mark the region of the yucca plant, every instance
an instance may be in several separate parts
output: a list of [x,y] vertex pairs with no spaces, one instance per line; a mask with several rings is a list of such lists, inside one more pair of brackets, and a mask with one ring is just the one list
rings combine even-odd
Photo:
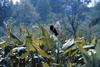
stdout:
[[[96,41],[94,44],[94,39],[92,40],[94,45],[96,45],[96,47],[94,46],[96,51],[96,55],[95,53],[91,51],[90,54],[91,54],[90,56],[87,52],[87,50],[85,50],[82,46],[82,42],[79,42],[77,43],[79,51],[80,51],[84,59],[85,64],[82,66],[85,67],[99,67],[100,65],[99,64],[100,62],[99,57],[96,57],[99,55],[98,51],[100,48],[99,49],[100,46],[99,45],[100,43],[96,43]],[[82,67],[81,65],[78,65],[78,67]],[[76,65],[76,67],[77,67],[77,66]]]
[[[46,29],[44,29],[46,28],[41,25],[39,25],[40,36],[41,36],[40,38],[36,38],[33,33],[26,28],[26,32],[24,33],[27,35],[21,35],[21,39],[19,38],[14,34],[13,33],[11,27],[8,26],[7,31],[7,36],[11,36],[7,40],[2,42],[1,44],[0,42],[0,46],[3,50],[4,49],[5,54],[4,54],[2,58],[4,59],[2,63],[0,63],[1,66],[6,65],[8,67],[15,67],[13,66],[20,67],[50,67],[50,66],[57,67],[90,67],[88,66],[93,67],[98,67],[100,66],[99,64],[100,62],[99,49],[100,51],[99,46],[100,48],[99,43],[100,45],[99,41],[97,44],[96,39],[97,38],[92,39],[90,43],[90,47],[87,48],[86,44],[87,42],[83,39],[85,38],[79,37],[77,35],[76,39],[69,39],[65,44],[65,46],[64,47],[61,41],[60,43],[60,41],[57,37],[59,33],[52,28],[51,27],[51,32],[53,32],[54,33],[53,34],[49,34]],[[88,50],[91,49],[91,48],[96,50],[96,54],[95,55],[92,51],[90,56],[88,53]],[[50,36],[53,35],[53,37]],[[56,34],[54,34],[55,33],[56,31]]]

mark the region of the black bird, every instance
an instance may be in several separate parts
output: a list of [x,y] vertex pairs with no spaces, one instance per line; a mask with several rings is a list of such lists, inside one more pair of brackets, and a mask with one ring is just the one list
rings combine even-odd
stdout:
[[58,34],[58,33],[54,26],[52,25],[50,25],[50,29],[54,34],[56,37]]

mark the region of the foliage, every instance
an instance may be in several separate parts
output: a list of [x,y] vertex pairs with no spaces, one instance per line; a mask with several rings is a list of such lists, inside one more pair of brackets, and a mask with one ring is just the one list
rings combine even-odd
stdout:
[[[41,25],[39,25],[40,34],[42,38],[40,39],[36,38],[31,31],[29,31],[26,27],[27,31],[26,34],[28,35],[21,36],[25,39],[23,40],[21,40],[13,34],[11,30],[8,30],[9,34],[7,35],[11,37],[7,39],[7,40],[0,43],[0,48],[4,50],[4,55],[1,50],[0,53],[1,57],[2,56],[0,59],[1,60],[0,64],[1,66],[6,65],[8,67],[12,67],[16,65],[18,67],[18,66],[33,67],[31,66],[38,67],[46,67],[53,66],[62,67],[66,66],[71,67],[83,67],[81,66],[88,67],[99,67],[100,65],[99,66],[100,61],[99,50],[99,42],[95,41],[98,39],[92,39],[90,45],[86,45],[86,42],[88,41],[83,40],[85,39],[81,37],[79,33],[79,36],[78,34],[76,39],[74,39],[74,41],[73,45],[68,47],[64,49],[62,49],[62,42],[61,42],[57,39],[56,41],[51,38],[50,39],[50,34],[47,34],[50,32],[47,32],[45,28]],[[88,54],[89,50],[96,50],[96,53],[90,51],[91,54]]]
[[[100,12],[99,3],[95,4],[97,5],[92,8],[86,6],[88,5],[85,4],[89,4],[92,1],[90,0],[80,0],[33,0],[21,0],[20,3],[13,4],[12,0],[11,1],[7,0],[1,0],[0,3],[0,26],[4,26],[2,27],[5,29],[3,29],[0,27],[0,34],[2,30],[4,34],[5,32],[5,36],[4,37],[0,37],[0,67],[100,67],[100,56],[99,52],[100,48],[100,38],[99,40],[100,34],[99,36],[100,31],[99,30],[100,26],[99,21],[100,21],[99,14]],[[37,29],[33,28],[33,23],[36,28]],[[49,27],[50,24],[50,30],[48,29]],[[38,32],[38,34],[36,30],[40,31]],[[39,25],[36,24],[38,23]]]

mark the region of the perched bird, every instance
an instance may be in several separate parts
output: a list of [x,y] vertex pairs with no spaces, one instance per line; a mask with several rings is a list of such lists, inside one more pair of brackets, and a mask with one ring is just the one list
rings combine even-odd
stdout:
[[56,37],[58,34],[58,33],[54,26],[52,25],[50,25],[50,29],[54,34]]

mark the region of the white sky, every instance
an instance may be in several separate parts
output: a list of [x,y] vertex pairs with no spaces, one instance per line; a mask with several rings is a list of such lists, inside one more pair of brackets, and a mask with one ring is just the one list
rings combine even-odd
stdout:
[[[94,7],[97,2],[100,2],[100,0],[91,0],[93,1],[86,6],[90,7]],[[20,0],[12,0],[14,5],[15,4],[18,2],[20,2]]]
[[90,7],[94,7],[97,3],[98,2],[100,2],[100,0],[91,0],[93,1],[86,6]]
[[[20,0],[11,0],[13,1],[13,4],[17,4],[15,3],[20,2]],[[12,1],[10,0],[8,0],[10,1]]]

